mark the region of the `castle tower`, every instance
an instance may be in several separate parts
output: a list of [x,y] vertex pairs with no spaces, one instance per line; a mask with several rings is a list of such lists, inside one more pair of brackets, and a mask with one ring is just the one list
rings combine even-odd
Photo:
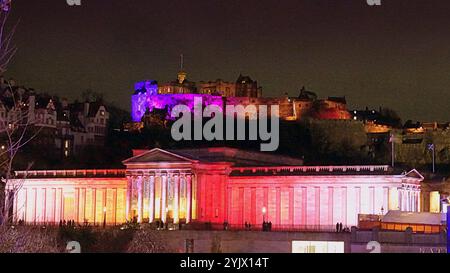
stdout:
[[187,74],[187,73],[183,71],[183,65],[184,57],[182,53],[180,56],[180,72],[179,70],[177,78],[179,83],[180,84],[181,84],[186,80]]

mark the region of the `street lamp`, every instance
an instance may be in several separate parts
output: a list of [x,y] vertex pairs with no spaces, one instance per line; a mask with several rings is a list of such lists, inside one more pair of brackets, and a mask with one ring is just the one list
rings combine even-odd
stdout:
[[107,227],[106,226],[106,214],[107,210],[106,205],[103,209],[103,215],[104,213],[103,218],[104,218],[103,221],[103,228]]
[[267,211],[266,207],[263,207],[262,210],[263,218],[263,222],[265,222],[265,215]]

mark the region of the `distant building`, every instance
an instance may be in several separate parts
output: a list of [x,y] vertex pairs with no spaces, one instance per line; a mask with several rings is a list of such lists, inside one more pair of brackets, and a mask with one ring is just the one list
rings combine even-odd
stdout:
[[[223,110],[226,105],[243,105],[244,107],[250,105],[279,105],[280,119],[293,121],[308,117],[319,119],[339,119],[350,120],[351,116],[347,109],[346,101],[345,97],[330,97],[327,99],[318,99],[316,94],[303,88],[298,97],[290,97],[287,95],[275,98],[265,97],[262,96],[262,88],[258,85],[257,81],[252,80],[249,76],[240,75],[235,83],[227,82],[220,79],[206,82],[202,81],[196,84],[187,80],[187,75],[184,71],[178,72],[178,80],[159,85],[157,81],[151,80],[142,81],[135,84],[135,90],[132,96],[131,102],[132,122],[140,123],[143,117],[146,112],[151,112],[155,109],[167,109],[169,114],[175,105],[181,104],[186,105],[193,109],[193,100],[196,98],[201,98],[204,106],[212,104],[220,106]],[[141,126],[126,125],[127,128],[141,128]]]
[[74,136],[74,140],[73,144],[75,154],[83,147],[87,145],[103,145],[107,131],[107,125],[109,118],[109,113],[103,103],[99,102],[86,102],[82,103],[77,103],[69,104],[71,131],[70,129],[70,134]]
[[236,92],[235,96],[238,97],[261,97],[262,95],[262,88],[258,86],[257,81],[254,81],[248,76],[239,75],[239,76],[236,82]]
[[[24,126],[40,131],[30,143],[30,145],[44,145],[52,149],[63,157],[67,157],[80,151],[84,146],[91,145],[103,145],[105,139],[107,126],[109,118],[109,114],[104,104],[100,102],[68,103],[66,99],[59,100],[59,98],[45,94],[38,94],[32,89],[17,86],[14,80],[5,81],[4,78],[0,78],[0,128],[19,126]],[[19,124],[18,119],[24,119]]]
[[345,227],[357,226],[359,214],[384,214],[391,210],[410,212],[420,212],[420,183],[424,178],[416,171],[397,173],[387,166],[303,166],[303,160],[288,157],[221,147],[213,148],[166,150],[158,149],[134,151],[133,157],[122,162],[127,169],[93,170],[43,170],[16,172],[16,179],[9,180],[5,190],[10,194],[17,182],[24,184],[14,196],[12,213],[14,221],[23,220],[27,223],[57,223],[62,220],[73,220],[77,222],[118,224],[132,219],[140,223],[160,221],[174,224],[196,222],[222,225],[225,221],[233,227],[243,227],[244,223],[249,223],[257,229],[265,221],[273,222],[273,230],[286,228],[328,230],[340,221]]
[[404,231],[408,228],[412,228],[412,232],[429,233],[440,233],[446,229],[445,214],[438,213],[422,212],[413,212],[390,211],[381,218],[381,230]]
[[203,81],[199,82],[198,87],[199,85],[199,93],[226,97],[232,97],[236,96],[236,84],[234,83],[224,81],[221,79],[217,79],[216,81],[212,81],[204,82]]
[[161,94],[186,94],[197,93],[197,88],[194,82],[187,80],[187,73],[183,71],[180,71],[176,80],[167,83],[161,84],[158,88],[158,93]]

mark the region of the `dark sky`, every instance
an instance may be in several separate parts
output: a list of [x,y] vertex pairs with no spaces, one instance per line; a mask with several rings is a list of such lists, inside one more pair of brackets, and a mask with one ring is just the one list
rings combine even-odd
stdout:
[[222,79],[235,81],[239,73],[248,74],[262,85],[264,96],[279,96],[286,92],[295,97],[303,84],[323,97],[345,95],[350,108],[375,107],[383,106],[395,109],[404,119],[450,121],[450,0],[382,0],[382,7],[369,7],[364,0],[275,0],[192,0],[188,1],[128,0],[82,0],[82,7],[69,7],[64,0],[13,0],[11,23],[20,18],[20,23],[15,40],[19,50],[6,75],[17,79],[20,84],[73,99],[87,89],[104,93],[107,99],[128,110],[134,81],[153,79],[163,82],[174,79],[178,70],[180,53],[185,54],[185,67],[192,81]]

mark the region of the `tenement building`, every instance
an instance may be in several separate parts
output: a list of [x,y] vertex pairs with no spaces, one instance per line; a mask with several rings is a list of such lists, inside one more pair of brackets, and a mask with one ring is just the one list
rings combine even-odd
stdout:
[[17,85],[15,81],[11,79],[7,81],[0,75],[0,132],[0,146],[7,146],[8,138],[4,132],[5,128],[16,130],[20,127],[27,127],[27,131],[40,132],[29,144],[38,147],[46,147],[63,158],[79,153],[84,148],[88,146],[99,146],[104,145],[109,118],[109,113],[104,103],[100,101],[90,101],[69,103],[67,99],[63,99],[43,93],[38,93],[31,89]]
[[150,150],[136,150],[133,157],[123,161],[125,168],[117,170],[48,170],[16,172],[16,179],[8,181],[6,189],[9,197],[6,203],[11,205],[9,212],[14,221],[23,220],[27,223],[57,223],[61,220],[99,224],[119,224],[129,220],[141,222],[152,222],[161,220],[166,223],[210,222],[220,224],[227,222],[231,225],[242,225],[246,222],[258,226],[264,221],[270,221],[274,227],[281,226],[313,227],[331,226],[340,221],[346,226],[358,225],[358,214],[382,215],[391,210],[418,212],[421,206],[420,183],[424,178],[416,171],[396,173],[387,166],[303,166],[302,161],[297,159],[229,148],[210,148],[171,150],[154,149]]

